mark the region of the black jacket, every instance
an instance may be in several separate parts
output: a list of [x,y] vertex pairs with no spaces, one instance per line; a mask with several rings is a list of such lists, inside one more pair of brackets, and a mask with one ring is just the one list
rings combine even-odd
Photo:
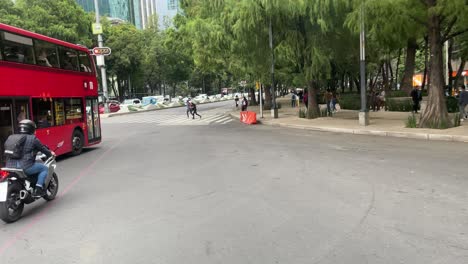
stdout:
[[10,168],[27,169],[32,166],[35,162],[37,152],[39,151],[48,156],[48,157],[52,156],[51,151],[46,147],[33,135],[26,135],[26,139],[24,144],[23,153],[23,157],[20,159],[8,159],[6,163],[6,167]]

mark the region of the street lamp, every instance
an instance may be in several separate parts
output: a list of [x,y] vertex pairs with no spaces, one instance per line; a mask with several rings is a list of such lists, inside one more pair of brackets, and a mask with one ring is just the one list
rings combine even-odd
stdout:
[[[105,64],[104,56],[102,55],[96,55],[96,59],[98,63],[97,63],[101,70],[102,85],[103,89],[104,101],[105,113],[109,113],[109,110],[107,102],[108,98],[108,93],[107,80]],[[99,7],[98,0],[94,0],[95,9],[96,15],[96,25],[100,25],[100,20]],[[103,39],[101,34],[98,34],[98,47],[102,48],[103,46]]]
[[361,104],[361,109],[359,113],[359,124],[363,126],[369,125],[369,115],[367,107],[366,96],[366,74],[365,70],[366,65],[365,58],[365,26],[364,0],[363,0],[361,4],[360,17],[360,82]]
[[275,58],[273,42],[273,36],[272,19],[270,15],[269,28],[269,35],[271,54],[271,71],[272,87],[271,85],[272,103],[271,116],[274,118],[278,118],[278,111],[276,103],[275,79],[274,75],[275,71]]

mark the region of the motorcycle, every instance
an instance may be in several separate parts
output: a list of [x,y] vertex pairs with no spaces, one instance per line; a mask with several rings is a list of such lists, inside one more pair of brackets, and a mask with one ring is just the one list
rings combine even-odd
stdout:
[[[24,204],[30,204],[42,198],[48,201],[54,200],[58,192],[59,184],[58,177],[55,172],[56,166],[56,157],[52,156],[48,158],[43,154],[42,155],[38,155],[36,159],[43,162],[48,168],[48,174],[45,182],[46,194],[42,197],[33,197],[33,193],[37,180],[37,175],[27,176],[22,169],[8,168],[0,168],[0,219],[7,223],[12,223],[20,219],[24,209]],[[57,147],[54,152],[58,149],[63,146],[63,141],[57,145]]]

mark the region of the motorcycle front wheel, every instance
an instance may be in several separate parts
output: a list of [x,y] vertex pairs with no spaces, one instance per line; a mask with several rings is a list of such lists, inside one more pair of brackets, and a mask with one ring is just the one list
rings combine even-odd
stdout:
[[57,174],[54,172],[48,186],[47,187],[46,193],[43,198],[47,201],[51,201],[54,200],[58,192],[59,187],[59,183]]
[[4,222],[8,223],[12,223],[20,219],[24,208],[24,204],[20,198],[20,191],[22,190],[22,186],[18,183],[14,182],[8,186],[7,199],[5,202],[0,202],[0,217]]

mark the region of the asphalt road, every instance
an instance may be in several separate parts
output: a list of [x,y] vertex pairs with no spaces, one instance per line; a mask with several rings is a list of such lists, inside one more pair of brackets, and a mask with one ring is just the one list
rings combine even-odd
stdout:
[[0,264],[45,263],[166,263],[170,264],[195,263],[269,264],[274,263],[374,263],[468,263],[468,202],[467,145],[447,142],[436,142],[364,136],[332,134],[259,126],[245,126],[235,122],[203,122],[206,116],[220,115],[232,107],[232,102],[198,106],[203,119],[180,121],[175,125],[160,116],[186,115],[183,108],[103,119],[103,144],[86,151],[80,156],[60,159],[58,171],[61,182],[61,195],[52,203],[41,202],[28,206],[21,221],[10,225],[0,224]]

